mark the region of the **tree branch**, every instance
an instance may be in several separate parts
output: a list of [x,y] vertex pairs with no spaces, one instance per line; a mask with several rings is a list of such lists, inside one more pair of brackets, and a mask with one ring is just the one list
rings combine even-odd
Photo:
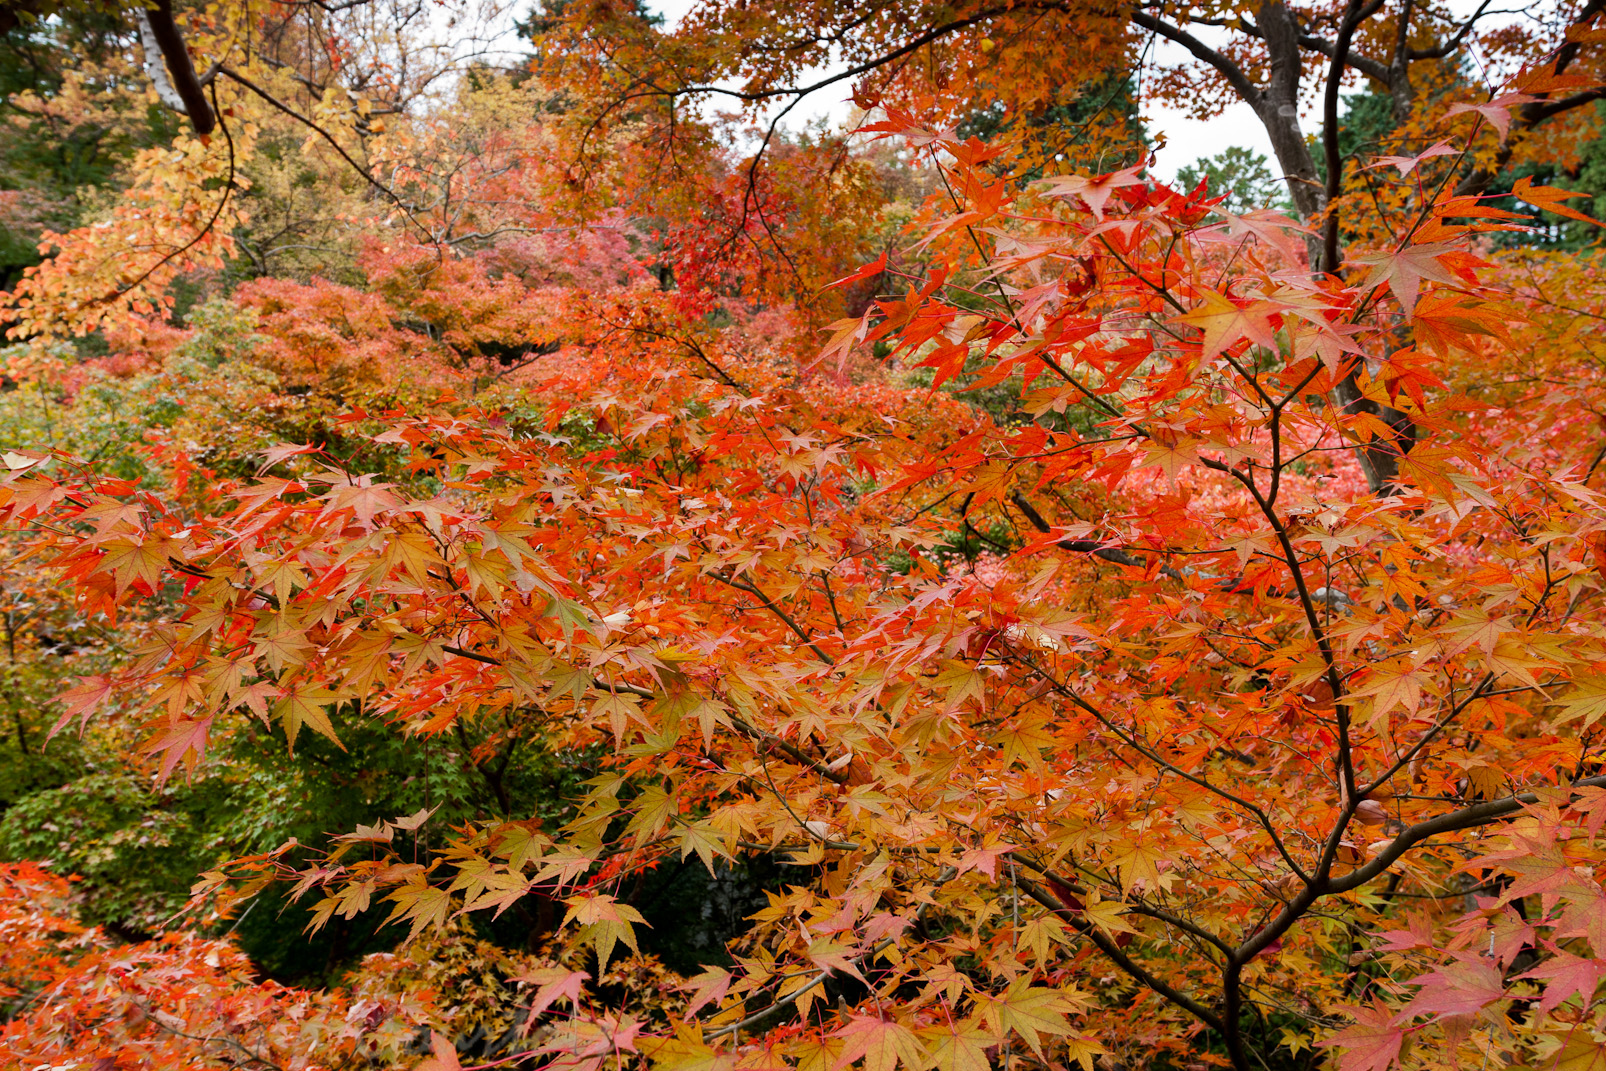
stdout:
[[[1328,881],[1322,891],[1326,893],[1344,893],[1360,887],[1383,873],[1414,846],[1438,834],[1476,827],[1504,818],[1537,801],[1538,794],[1530,791],[1511,795],[1502,799],[1477,803],[1413,825],[1401,832],[1370,862],[1341,879]],[[1606,773],[1570,782],[1571,789],[1606,787]]]
[[1185,30],[1141,11],[1134,11],[1129,18],[1137,25],[1186,48],[1195,58],[1216,69],[1245,101],[1258,109],[1263,95],[1240,68],[1225,56],[1211,48]]
[[1325,94],[1322,138],[1326,171],[1326,216],[1324,224],[1321,270],[1336,275],[1339,264],[1339,235],[1336,202],[1342,189],[1343,161],[1339,144],[1339,117],[1340,89],[1354,31],[1363,19],[1367,10],[1375,10],[1377,5],[1372,3],[1365,9],[1360,8],[1357,0],[1349,0],[1331,55],[1331,62]]
[[[1351,52],[1345,52],[1343,61],[1344,65],[1386,85],[1390,83],[1390,70],[1388,66],[1375,59]],[[1313,35],[1301,35],[1299,39],[1300,45],[1331,60],[1339,50],[1334,43]]]
[[[1079,539],[1062,539],[1056,545],[1073,552],[1087,554],[1115,564],[1136,568],[1147,569],[1147,563],[1122,549],[1102,546],[1097,540]],[[1029,501],[1017,490],[1011,493],[1011,500],[1035,529],[1044,534],[1050,533],[1053,529]],[[1181,572],[1169,566],[1160,565],[1160,573],[1180,582],[1185,579]]]
[[[196,134],[205,136],[215,128],[216,118],[204,95],[204,84],[197,76],[181,34],[174,21],[170,0],[155,0],[151,8],[139,8],[137,17],[142,41],[146,46],[146,68],[164,102],[187,115]],[[171,84],[159,77],[161,63],[148,49],[153,42],[171,75]],[[218,68],[214,67],[210,74],[214,76]]]
[[1029,896],[1095,945],[1110,961],[1135,980],[1219,1032],[1225,1033],[1222,1019],[1201,1003],[1176,989],[1151,973],[1122,951],[1112,940],[1084,918],[1078,916],[1046,890],[1030,879],[1017,876],[1014,881]]

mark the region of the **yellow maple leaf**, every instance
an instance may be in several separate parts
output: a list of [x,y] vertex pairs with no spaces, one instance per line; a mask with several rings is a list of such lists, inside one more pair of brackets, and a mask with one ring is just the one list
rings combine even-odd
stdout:
[[570,906],[563,923],[575,921],[581,924],[580,939],[592,944],[598,957],[598,976],[605,972],[608,960],[616,944],[622,942],[639,955],[639,948],[633,927],[634,923],[646,924],[644,917],[634,908],[607,894],[585,894],[569,898],[566,903]]

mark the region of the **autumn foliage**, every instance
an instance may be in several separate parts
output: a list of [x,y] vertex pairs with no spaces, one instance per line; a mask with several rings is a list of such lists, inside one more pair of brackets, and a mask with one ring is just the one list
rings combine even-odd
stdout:
[[[156,787],[203,783],[264,740],[287,766],[379,740],[406,742],[431,793],[439,745],[495,802],[472,813],[376,813],[315,843],[214,844],[185,907],[144,934],[90,924],[70,875],[40,859],[0,868],[0,1050],[6,1067],[491,1067],[980,1071],[990,1068],[1606,1068],[1606,771],[1606,519],[1596,328],[1606,309],[1596,248],[1565,254],[1520,244],[1539,217],[1597,226],[1564,192],[1526,174],[1496,196],[1450,180],[1513,164],[1506,136],[1539,125],[1531,106],[1596,83],[1547,52],[1475,107],[1446,94],[1410,115],[1412,145],[1333,179],[1316,211],[1227,213],[1221,193],[1054,155],[1044,126],[966,138],[951,124],[958,82],[866,84],[857,138],[789,142],[760,167],[701,128],[669,163],[652,100],[592,123],[654,39],[632,22],[538,55],[530,83],[461,93],[433,120],[380,128],[329,90],[315,115],[366,146],[361,183],[328,159],[331,132],[300,147],[345,210],[329,271],[216,281],[260,236],[230,190],[275,130],[255,79],[283,79],[284,62],[239,69],[216,135],[135,160],[127,192],[101,226],[59,236],[9,298],[12,386],[80,422],[0,453],[10,656],[50,680],[50,734],[99,741]],[[653,955],[642,882],[690,864],[711,875],[770,874],[739,933],[682,977]],[[310,931],[382,918],[400,942],[307,989],[263,979],[231,935],[257,903],[304,906]],[[973,85],[1019,85],[1048,38],[982,61],[1040,13],[998,15],[984,50],[939,56]],[[521,813],[505,788],[510,762],[580,771],[542,813]],[[114,452],[97,396],[176,398]],[[712,54],[758,14],[739,6],[692,20]],[[1086,64],[1033,104],[1041,111],[1112,83]],[[171,282],[207,278],[215,299],[179,325]],[[56,339],[97,331],[108,351],[72,361]],[[532,920],[514,951],[485,938],[507,916]],[[1097,145],[1133,148],[1127,123],[1103,118]],[[1123,15],[1088,30],[1112,48],[1132,32]],[[556,91],[555,56],[597,80]],[[145,251],[136,263],[105,258],[100,241]]]

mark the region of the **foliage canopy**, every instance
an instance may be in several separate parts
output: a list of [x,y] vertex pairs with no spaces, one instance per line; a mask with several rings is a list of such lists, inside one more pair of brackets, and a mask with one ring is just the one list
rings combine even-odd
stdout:
[[[1597,5],[1548,13],[1523,33],[1411,5],[1216,8],[706,4],[670,31],[634,7],[575,1],[529,19],[536,55],[514,76],[427,47],[425,26],[353,6],[34,12],[24,49],[79,19],[116,22],[104,54],[36,79],[10,98],[34,146],[75,144],[84,123],[46,129],[85,100],[117,138],[98,201],[64,209],[2,309],[12,338],[0,411],[6,754],[0,789],[0,1052],[7,1066],[493,1067],[977,1071],[997,1067],[1433,1068],[1606,1066],[1606,781],[1597,729],[1606,712],[1606,511],[1601,492],[1599,223],[1572,204],[1599,153]],[[1150,176],[1134,87],[1145,34],[1181,42],[1202,66],[1162,74],[1161,93],[1244,99],[1266,120],[1287,196],[1252,181],[1249,156],[1218,158],[1175,189]],[[851,67],[863,115],[851,135],[697,114],[686,96],[788,101],[832,48]],[[160,50],[174,94],[206,93],[179,132],[134,30],[164,17],[202,75]],[[1458,63],[1473,39],[1510,77],[1482,87]],[[1325,113],[1317,138],[1297,129],[1311,71]],[[23,175],[42,198],[71,170]]]

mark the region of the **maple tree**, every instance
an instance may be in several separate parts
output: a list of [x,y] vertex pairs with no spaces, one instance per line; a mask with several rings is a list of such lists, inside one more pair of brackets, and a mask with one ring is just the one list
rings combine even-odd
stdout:
[[[1572,152],[1561,143],[1592,123],[1599,57],[1594,3],[1550,6],[1520,29],[1482,6],[1466,16],[1420,4],[1263,2],[1235,10],[1142,3],[1115,9],[1053,0],[1038,3],[945,5],[889,2],[851,7],[705,3],[668,33],[609,3],[567,5],[549,34],[562,37],[551,62],[570,68],[592,56],[595,79],[609,87],[595,98],[606,116],[647,101],[709,97],[749,104],[774,102],[784,114],[808,94],[860,86],[867,99],[895,104],[939,127],[987,109],[1005,116],[1000,128],[1014,167],[1085,167],[1104,148],[1132,140],[1135,132],[1112,107],[1127,90],[1124,78],[1143,70],[1159,96],[1207,116],[1236,100],[1249,105],[1264,128],[1295,207],[1306,218],[1324,214],[1343,188],[1338,148],[1340,88],[1362,84],[1385,99],[1393,122],[1383,147],[1426,149],[1444,103],[1486,104],[1485,92],[1455,71],[1454,58],[1480,48],[1486,69],[1509,72],[1547,56],[1552,82],[1530,86],[1501,104],[1501,138],[1486,137],[1464,193],[1484,188],[1501,167],[1535,152],[1550,158]],[[1081,100],[1098,105],[1070,130],[1045,118]],[[1172,68],[1146,58],[1153,41],[1166,41],[1189,60]],[[1307,138],[1302,113],[1318,104],[1315,143]],[[1066,33],[1075,35],[1079,48],[1060,47]]]
[[[654,292],[625,289],[592,316],[622,324],[609,345],[542,371],[543,423],[586,436],[524,436],[489,409],[398,412],[370,437],[407,458],[386,480],[353,472],[313,446],[269,449],[261,477],[178,480],[167,498],[27,452],[9,453],[6,509],[75,584],[85,613],[157,612],[133,657],[67,691],[63,721],[91,718],[111,695],[132,696],[163,777],[196,765],[233,719],[259,717],[294,747],[366,718],[425,736],[502,719],[561,751],[602,747],[617,757],[557,830],[506,818],[469,823],[428,862],[400,854],[393,823],[359,828],[306,866],[270,855],[235,861],[206,887],[284,879],[315,900],[315,923],[384,901],[416,934],[463,911],[501,911],[530,894],[565,901],[567,931],[605,967],[644,920],[618,893],[622,880],[662,859],[780,853],[815,877],[772,898],[729,969],[711,969],[678,1032],[645,1031],[640,1020],[578,1013],[547,1043],[583,1063],[634,1050],[665,1066],[709,1058],[745,1034],[776,1055],[876,1065],[976,1067],[993,1045],[1089,1065],[1097,1054],[1215,1052],[1238,1067],[1322,1043],[1367,1066],[1402,1051],[1492,1050],[1522,1059],[1579,1044],[1578,974],[1591,963],[1592,837],[1600,814],[1587,730],[1601,711],[1594,678],[1597,500],[1585,481],[1591,438],[1560,396],[1525,405],[1520,431],[1443,389],[1437,362],[1506,342],[1522,311],[1480,279],[1494,267],[1465,249],[1471,201],[1443,199],[1349,281],[1299,273],[1305,251],[1292,221],[1262,214],[1212,223],[1210,201],[1148,184],[1131,171],[1019,190],[984,167],[994,150],[894,120],[886,126],[933,152],[960,204],[927,225],[935,268],[910,294],[843,323],[824,358],[835,365],[862,338],[974,389],[1016,380],[1027,422],[995,422],[941,393],[816,378],[801,390],[775,354],[652,327]],[[920,549],[945,543],[952,502],[969,528],[1021,531],[1009,555],[959,571]],[[1410,451],[1369,413],[1325,400],[1343,379],[1412,418]],[[1393,449],[1397,482],[1375,495],[1357,458]],[[1011,279],[993,295],[947,280]],[[973,237],[980,228],[998,236],[983,265]],[[163,463],[193,472],[181,449]],[[1233,263],[1231,291],[1211,285]]]
[[[288,49],[211,84],[220,132],[145,151],[104,226],[72,231],[15,291],[0,493],[10,709],[57,690],[50,726],[16,723],[19,762],[47,730],[162,786],[226,786],[230,764],[339,772],[376,754],[420,780],[327,816],[307,838],[262,814],[247,839],[209,834],[187,914],[121,904],[69,838],[12,835],[63,797],[35,791],[0,822],[0,837],[88,871],[73,908],[63,879],[22,863],[0,874],[8,1060],[35,1067],[93,1048],[126,1060],[459,1066],[473,1047],[495,1064],[969,1071],[998,1066],[1454,1067],[1490,1063],[1574,1070],[1605,1064],[1601,723],[1606,522],[1598,489],[1598,258],[1500,246],[1536,222],[1517,202],[1593,228],[1566,193],[1525,177],[1482,197],[1495,173],[1585,124],[1596,75],[1594,8],[1560,14],[1562,36],[1487,35],[1522,71],[1481,97],[1442,61],[1468,36],[1435,10],[1269,6],[1233,16],[1243,46],[1212,68],[1263,73],[1262,104],[1299,99],[1299,49],[1329,59],[1322,174],[1305,139],[1273,138],[1299,219],[1085,162],[1133,135],[1126,116],[1074,110],[1090,85],[1118,93],[1134,27],[1181,35],[1164,11],[855,9],[848,48],[879,149],[834,137],[767,138],[763,166],[662,104],[744,62],[750,95],[779,94],[831,35],[769,48],[819,11],[708,5],[667,35],[636,12],[575,5],[544,25],[532,78],[475,85],[376,134],[330,60],[317,111],[278,108],[323,60],[227,7],[214,14]],[[244,250],[261,274],[176,324],[172,281],[229,266],[252,225],[231,191],[249,161],[276,161],[312,120],[296,157],[340,211],[336,282]],[[289,898],[318,930],[385,918],[407,942],[321,994],[255,980],[231,933],[257,905]],[[765,876],[748,925],[677,980],[656,960],[644,882],[693,869]],[[1334,157],[1346,65],[1387,86],[1400,133],[1375,160]],[[1058,118],[962,139],[955,126],[994,94]],[[517,955],[481,940],[521,911],[528,933]],[[56,336],[96,335],[106,355],[78,361]],[[1075,17],[1084,49],[1064,51],[1049,31]],[[528,766],[557,772],[529,794],[511,784]]]
[[0,931],[7,937],[0,967],[0,999],[7,1003],[7,1021],[0,1029],[0,1054],[10,1066],[60,1066],[92,1052],[95,1059],[152,1066],[191,1066],[207,1058],[274,1066],[287,1057],[305,1065],[303,1053],[314,1047],[322,1048],[327,1067],[343,1052],[357,1057],[346,1066],[383,1066],[404,1052],[425,1010],[419,1003],[361,997],[352,1002],[251,981],[249,965],[226,941],[207,941],[185,934],[126,947],[71,918],[68,882],[26,864],[0,868]]
[[[206,939],[186,932],[126,945],[73,917],[69,882],[29,864],[0,866],[0,928],[7,940],[0,962],[0,998],[8,1012],[0,1033],[0,1055],[8,1066],[93,1066],[84,1057],[145,1066],[383,1067],[459,1068],[457,1051],[444,1032],[471,1025],[496,1028],[485,1054],[499,1053],[515,1040],[541,1041],[550,1029],[504,1013],[509,1000],[526,987],[536,1007],[584,999],[566,969],[549,958],[510,955],[456,931],[448,943],[423,942],[405,953],[368,955],[352,984],[337,992],[298,990],[253,978],[253,967],[227,937]],[[631,975],[606,978],[628,992],[627,1004],[648,1018],[683,1003],[669,988],[661,969],[638,958],[626,962]]]

